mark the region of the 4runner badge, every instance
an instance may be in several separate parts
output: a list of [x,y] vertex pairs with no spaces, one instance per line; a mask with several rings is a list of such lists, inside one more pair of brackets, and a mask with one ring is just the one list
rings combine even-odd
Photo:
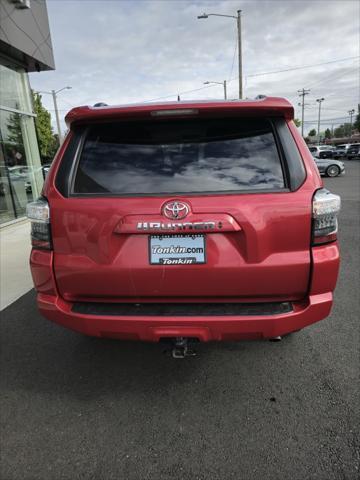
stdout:
[[[137,230],[160,230],[167,231],[171,230],[175,231],[208,230],[212,230],[216,229],[216,221],[207,221],[203,222],[195,222],[173,223],[149,222],[137,222]],[[218,228],[222,228],[222,224],[219,224]]]

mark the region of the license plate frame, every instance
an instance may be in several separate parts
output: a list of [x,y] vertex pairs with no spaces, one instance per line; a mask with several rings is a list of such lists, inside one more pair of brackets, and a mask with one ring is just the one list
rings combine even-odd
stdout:
[[[161,235],[149,235],[148,247],[149,263],[153,265],[171,266],[172,265],[195,265],[206,264],[206,239],[204,234],[175,234],[173,235],[163,234]],[[186,251],[182,252],[177,250],[177,247],[181,249],[196,249],[190,252]],[[159,248],[167,248],[171,251],[159,251]],[[155,241],[159,242],[158,244],[154,244]],[[158,247],[156,251],[154,247]]]

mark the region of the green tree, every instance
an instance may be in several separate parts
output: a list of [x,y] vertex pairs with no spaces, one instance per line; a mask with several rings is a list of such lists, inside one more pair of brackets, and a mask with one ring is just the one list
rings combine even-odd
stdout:
[[342,124],[336,128],[335,127],[334,133],[334,137],[338,138],[347,136],[349,135],[350,127],[350,123],[344,123],[346,124]]
[[296,127],[300,127],[301,125],[301,121],[299,119],[295,118],[294,117],[294,122],[296,126]]
[[6,128],[4,137],[3,142],[8,165],[11,166],[18,163],[21,164],[23,163],[25,153],[23,143],[23,132],[22,117],[19,113],[8,112],[8,117],[6,123]]
[[331,130],[328,128],[325,130],[325,138],[330,139],[332,138]]
[[316,130],[314,129],[312,129],[310,130],[308,135],[311,137],[316,136]]
[[54,135],[53,130],[51,123],[51,115],[42,104],[42,98],[40,94],[33,91],[32,92],[34,111],[36,115],[35,122],[37,132],[39,147],[40,155],[42,163],[46,163],[52,160],[54,156],[59,145],[58,138]]
[[22,119],[20,114],[16,113],[10,113],[6,126],[7,130],[6,141],[12,144],[22,145],[23,141],[22,128]]

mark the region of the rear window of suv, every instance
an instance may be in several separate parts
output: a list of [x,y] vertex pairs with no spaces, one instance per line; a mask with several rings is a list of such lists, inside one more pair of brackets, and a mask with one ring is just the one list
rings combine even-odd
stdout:
[[233,192],[245,190],[277,190],[285,188],[282,164],[271,122],[265,119],[248,118],[233,119],[180,120],[143,122],[117,122],[92,125],[88,128],[80,156],[73,186],[73,194],[100,194],[133,195],[189,193]]

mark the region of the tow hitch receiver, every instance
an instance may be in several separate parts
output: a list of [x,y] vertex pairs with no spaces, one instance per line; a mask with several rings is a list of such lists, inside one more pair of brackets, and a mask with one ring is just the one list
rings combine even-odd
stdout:
[[172,348],[172,357],[176,359],[182,359],[188,356],[196,356],[196,352],[192,349],[190,348],[188,339],[183,337],[176,337],[175,341]]

